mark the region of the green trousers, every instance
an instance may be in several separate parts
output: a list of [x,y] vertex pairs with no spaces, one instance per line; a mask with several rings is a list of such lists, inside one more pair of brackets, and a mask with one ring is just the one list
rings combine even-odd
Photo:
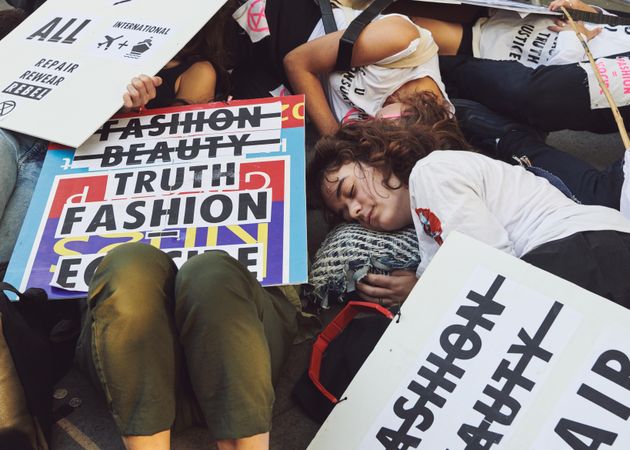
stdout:
[[270,431],[274,396],[273,387],[297,330],[298,308],[277,288],[262,288],[256,279],[234,259],[222,252],[209,252],[190,259],[178,270],[170,258],[158,249],[144,244],[125,244],[108,253],[97,270],[90,285],[83,327],[77,348],[77,363],[102,391],[122,435],[150,435],[164,430],[206,424],[213,439],[234,439]]

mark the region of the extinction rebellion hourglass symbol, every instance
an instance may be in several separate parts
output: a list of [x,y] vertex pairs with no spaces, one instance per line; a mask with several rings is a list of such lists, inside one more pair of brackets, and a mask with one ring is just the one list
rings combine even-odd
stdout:
[[4,101],[0,103],[0,117],[7,115],[14,110],[16,104],[14,101],[8,100],[10,101]]

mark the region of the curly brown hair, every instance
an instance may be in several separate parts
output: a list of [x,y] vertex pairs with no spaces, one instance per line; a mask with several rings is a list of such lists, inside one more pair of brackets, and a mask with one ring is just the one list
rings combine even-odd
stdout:
[[[354,162],[373,167],[383,174],[383,184],[390,189],[397,189],[408,185],[409,176],[416,162],[435,150],[453,149],[458,150],[472,150],[471,146],[467,143],[447,104],[430,92],[420,92],[399,101],[404,104],[404,112],[399,119],[374,119],[349,123],[341,127],[334,135],[321,138],[316,145],[307,170],[307,179],[310,207],[326,209],[321,188],[326,176],[347,163]],[[398,178],[402,184],[391,184],[392,175]],[[328,216],[329,222],[338,222],[339,218]]]

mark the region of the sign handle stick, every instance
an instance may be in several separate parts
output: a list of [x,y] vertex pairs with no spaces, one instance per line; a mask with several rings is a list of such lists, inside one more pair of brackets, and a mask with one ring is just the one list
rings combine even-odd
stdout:
[[624,146],[627,151],[630,150],[630,140],[620,113],[612,97],[608,88],[604,82],[598,70],[591,52],[584,38],[577,28],[577,27],[572,17],[566,8],[563,5],[561,8],[565,16],[568,20],[572,28],[585,51],[601,88],[605,95],[611,109],[622,139]]

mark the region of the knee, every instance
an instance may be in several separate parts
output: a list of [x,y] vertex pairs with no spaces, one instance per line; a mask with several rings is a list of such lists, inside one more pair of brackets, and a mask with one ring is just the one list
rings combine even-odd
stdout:
[[99,265],[96,271],[101,277],[105,277],[110,282],[115,282],[120,285],[134,284],[142,285],[145,280],[154,278],[160,275],[167,275],[176,270],[172,261],[165,253],[154,247],[146,244],[136,243],[127,243],[119,246],[108,252]]
[[248,271],[236,260],[224,252],[218,251],[213,251],[196,256],[185,263],[181,268],[177,277],[175,289],[178,309],[194,310],[206,317],[224,317],[234,310],[235,303],[251,302],[253,295],[250,291],[251,283],[257,283],[252,274]]
[[172,261],[166,254],[155,248],[145,244],[132,243],[119,246],[108,253],[99,266],[90,284],[90,290],[88,296],[88,303],[93,310],[100,309],[106,311],[118,320],[136,323],[140,326],[152,323],[155,316],[162,316],[169,300],[172,299],[173,285],[177,269]]

